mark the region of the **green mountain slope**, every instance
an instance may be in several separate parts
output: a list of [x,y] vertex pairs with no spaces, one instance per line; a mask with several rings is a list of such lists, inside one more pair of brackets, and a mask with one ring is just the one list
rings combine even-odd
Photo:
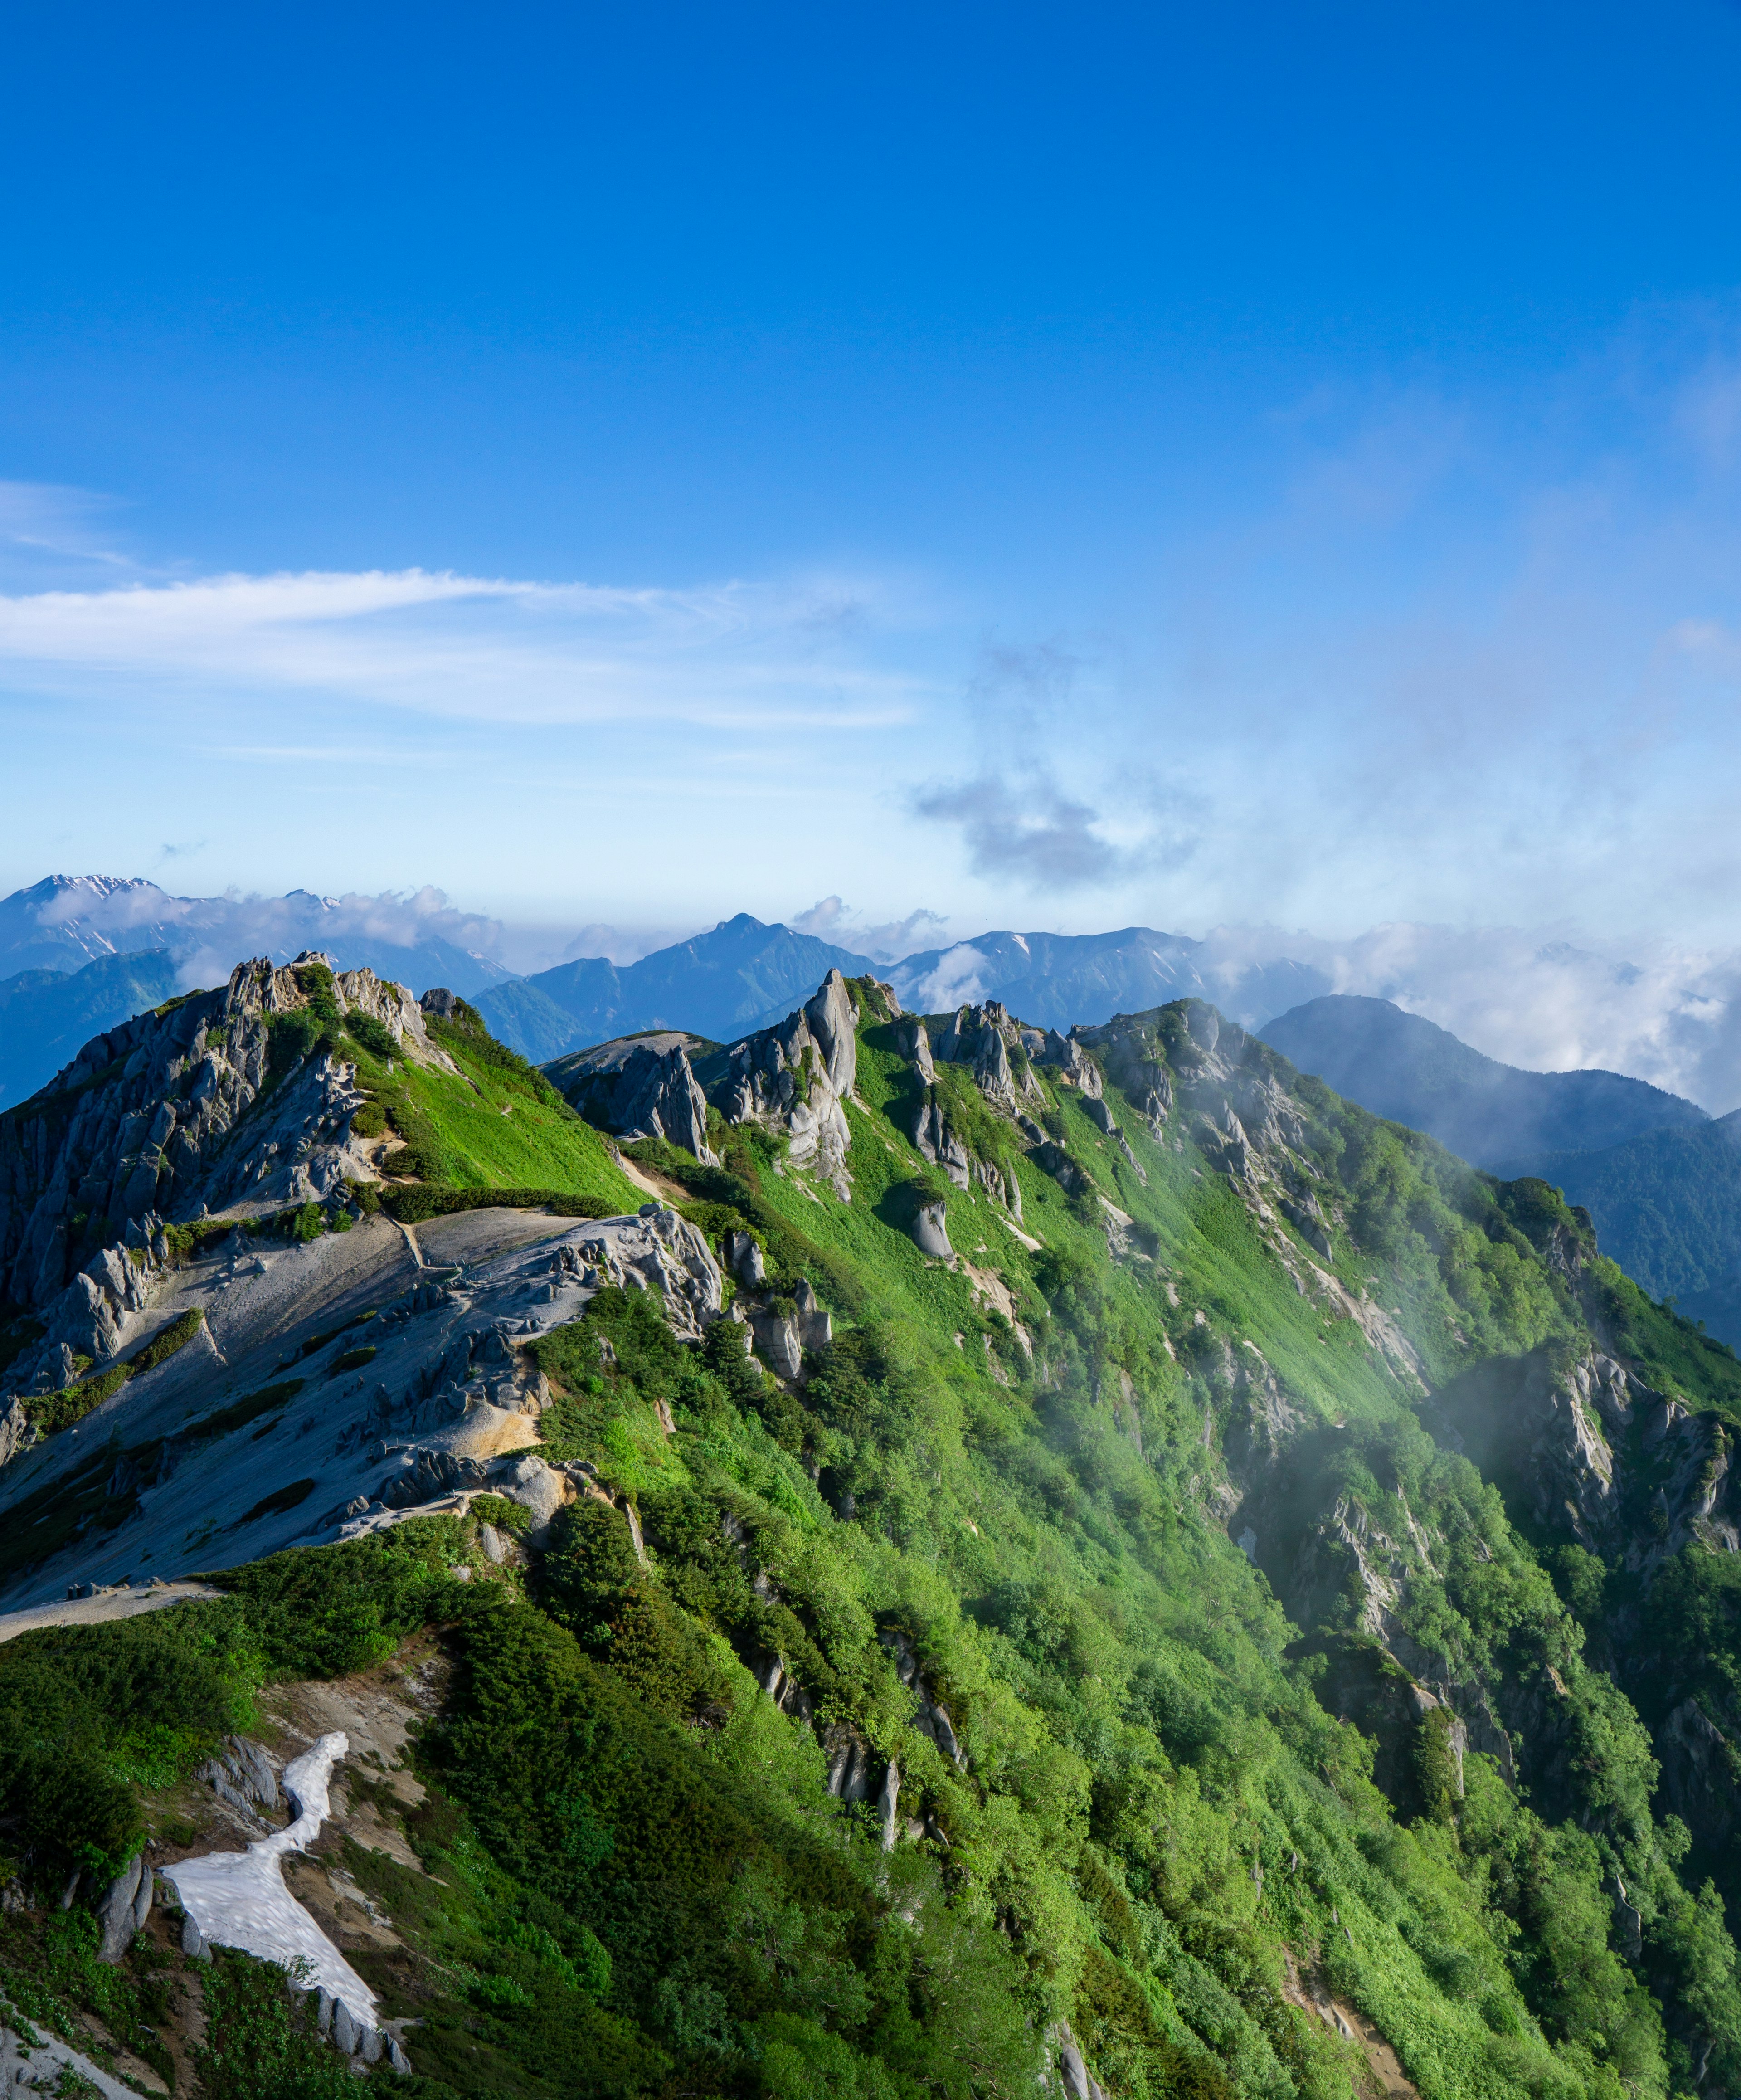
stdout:
[[[1629,1274],[1655,1295],[1686,1300],[1730,1283],[1741,1273],[1741,1116],[1730,1115],[1693,1129],[1654,1131],[1600,1150],[1546,1154],[1528,1162],[1530,1171],[1562,1186],[1569,1199],[1589,1209],[1603,1246]],[[1713,1330],[1734,1339],[1713,1321]]]
[[[0,1645],[0,1818],[20,1902],[0,1917],[0,1995],[39,2023],[88,2018],[136,2052],[174,2029],[176,1992],[209,2016],[187,2059],[206,2091],[271,2094],[350,2089],[299,2013],[238,1957],[201,1972],[156,1925],[114,1970],[94,1961],[89,1912],[56,1908],[75,1868],[93,1890],[152,1831],[161,1856],[213,1842],[200,1760],[236,1729],[274,1745],[311,1683],[417,1714],[408,1775],[363,1771],[316,1882],[367,1898],[332,1917],[416,2068],[411,2094],[1033,2094],[1327,2096],[1372,2090],[1384,2045],[1421,2095],[1692,2094],[1741,2080],[1741,2005],[1724,1904],[1738,1895],[1723,1783],[1741,1680],[1727,1456],[1741,1425],[1741,1364],[1646,1298],[1545,1183],[1496,1184],[1417,1133],[1377,1121],[1193,1000],[1048,1042],[991,1007],[915,1029],[862,979],[850,1046],[814,1025],[757,1052],[778,1083],[709,1076],[711,1166],[657,1140],[627,1152],[719,1251],[740,1312],[680,1344],[651,1291],[599,1288],[582,1317],[527,1345],[548,1386],[540,1449],[584,1485],[537,1543],[500,1497],[223,1574],[227,1599]],[[622,1170],[461,1016],[429,1030],[461,1072],[358,1065],[408,1194],[498,1189],[570,1168],[571,1185]],[[840,1193],[826,1137],[837,1109],[848,1139]]]

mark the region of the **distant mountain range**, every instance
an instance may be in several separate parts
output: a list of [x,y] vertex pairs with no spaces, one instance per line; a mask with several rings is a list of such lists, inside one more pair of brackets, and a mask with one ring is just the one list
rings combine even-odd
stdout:
[[782,1019],[808,997],[831,968],[850,976],[884,973],[872,960],[808,935],[740,913],[705,933],[620,967],[603,958],[578,960],[489,990],[475,1001],[496,1037],[538,1063],[619,1036],[654,1030],[681,1029],[720,1040],[739,1037]]
[[306,948],[326,952],[339,969],[368,968],[416,990],[441,983],[469,998],[512,973],[452,935],[481,923],[444,908],[425,911],[387,899],[321,897],[300,889],[280,898],[179,898],[142,879],[55,876],[0,900],[0,977],[33,968],[72,973],[102,957],[157,952],[205,964],[208,978],[224,978],[236,962],[260,955],[285,963]]
[[470,998],[509,976],[500,966],[436,928],[463,932],[469,923],[457,912],[381,906],[379,899],[337,899],[297,890],[281,898],[182,898],[141,879],[56,876],[0,899],[0,1108],[29,1096],[86,1041],[183,990],[224,982],[236,962],[264,954],[282,964],[307,948],[328,953],[340,969],[368,968],[419,991],[443,984]]
[[447,910],[295,892],[280,899],[179,899],[146,880],[56,876],[0,900],[0,1109],[33,1093],[87,1040],[197,983],[220,983],[236,962],[262,952],[283,963],[309,947],[421,992],[443,984],[478,1004],[498,1038],[543,1065],[623,1035],[675,1028],[727,1043],[783,1020],[831,969],[890,981],[907,1008],[934,1014],[991,998],[1039,1026],[1101,1022],[1188,996],[1205,999],[1342,1094],[1379,1114],[1420,1129],[1503,1179],[1537,1174],[1590,1211],[1603,1248],[1644,1287],[1741,1343],[1741,1114],[1714,1123],[1697,1105],[1637,1079],[1606,1070],[1530,1073],[1487,1057],[1432,1023],[1380,999],[1329,994],[1321,972],[1294,960],[1229,967],[1206,943],[1139,926],[1088,936],[998,931],[888,963],[744,913],[628,965],[588,957],[516,979],[462,938],[487,924]]
[[1379,999],[1334,995],[1313,1000],[1268,1022],[1260,1034],[1297,1065],[1374,1113],[1427,1132],[1465,1158],[1508,1180],[1531,1174],[1553,1183],[1590,1212],[1602,1249],[1642,1286],[1731,1343],[1741,1343],[1741,1111],[1714,1121],[1694,1103],[1632,1078],[1596,1070],[1544,1074],[1517,1070],[1482,1055],[1435,1024]]
[[879,970],[908,1008],[925,1012],[950,1011],[963,1003],[996,998],[1025,1021],[1065,1030],[1076,1023],[1098,1024],[1185,996],[1202,998],[1247,1028],[1329,987],[1321,971],[1291,960],[1239,967],[1233,974],[1209,967],[1207,943],[1134,926],[1096,935],[999,932],[910,956]]
[[500,1038],[536,1061],[545,1061],[628,1033],[686,1028],[723,1041],[774,1024],[795,1008],[830,967],[889,982],[907,1008],[933,1013],[994,998],[1025,1021],[1066,1029],[1077,1021],[1101,1022],[1183,996],[1205,997],[1243,1025],[1253,1025],[1325,986],[1321,973],[1288,960],[1244,968],[1231,979],[1200,967],[1205,943],[1141,927],[1088,936],[998,931],[890,964],[740,914],[709,932],[620,968],[602,958],[576,960],[490,990],[476,1002]]

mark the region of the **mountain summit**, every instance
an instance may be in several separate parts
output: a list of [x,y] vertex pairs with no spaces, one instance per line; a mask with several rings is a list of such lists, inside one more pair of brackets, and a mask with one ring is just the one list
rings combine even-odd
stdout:
[[782,1018],[831,968],[856,975],[873,969],[869,960],[782,924],[769,924],[741,912],[707,932],[620,967],[602,958],[574,960],[483,994],[478,1008],[501,1038],[541,1062],[618,1035],[676,1028],[721,1039],[742,1035]]

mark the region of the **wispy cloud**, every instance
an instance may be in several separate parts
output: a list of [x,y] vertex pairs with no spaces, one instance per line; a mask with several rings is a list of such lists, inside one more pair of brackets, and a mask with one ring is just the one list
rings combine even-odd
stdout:
[[947,923],[946,915],[923,907],[896,920],[866,924],[859,912],[846,904],[840,895],[831,893],[787,920],[791,928],[881,962],[895,961],[937,941]]
[[112,545],[112,534],[107,530],[118,506],[109,498],[97,492],[69,486],[0,479],[0,556],[24,557],[27,566],[41,567],[45,558],[77,571],[87,563],[112,570],[133,567],[130,559]]
[[64,692],[205,690],[256,694],[315,693],[455,720],[578,724],[657,719],[734,730],[888,728],[908,720],[925,689],[921,679],[880,665],[861,642],[863,602],[835,581],[753,586],[729,582],[696,589],[624,589],[410,570],[225,576],[91,590],[56,590],[0,596],[0,665],[11,682]]
[[914,806],[920,816],[959,828],[973,872],[992,878],[1011,877],[1038,891],[1102,887],[1121,881],[1151,866],[1166,849],[1159,840],[1147,837],[1133,846],[1121,845],[1104,834],[1100,811],[1064,793],[1050,781],[1031,775],[1015,778],[993,770],[968,780],[929,788],[915,795]]

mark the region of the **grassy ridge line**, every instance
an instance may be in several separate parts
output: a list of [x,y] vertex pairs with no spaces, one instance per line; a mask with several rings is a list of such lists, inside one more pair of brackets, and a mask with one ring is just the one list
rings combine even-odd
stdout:
[[429,1037],[459,1068],[458,1076],[401,1058],[390,1062],[364,1045],[346,1045],[368,1101],[362,1116],[402,1136],[407,1146],[383,1162],[389,1172],[414,1176],[430,1187],[543,1192],[596,1198],[607,1207],[600,1215],[624,1215],[637,1209],[645,1195],[624,1175],[606,1138],[580,1118],[540,1072],[490,1037],[474,1011],[461,1002],[455,1021],[427,1019]]

